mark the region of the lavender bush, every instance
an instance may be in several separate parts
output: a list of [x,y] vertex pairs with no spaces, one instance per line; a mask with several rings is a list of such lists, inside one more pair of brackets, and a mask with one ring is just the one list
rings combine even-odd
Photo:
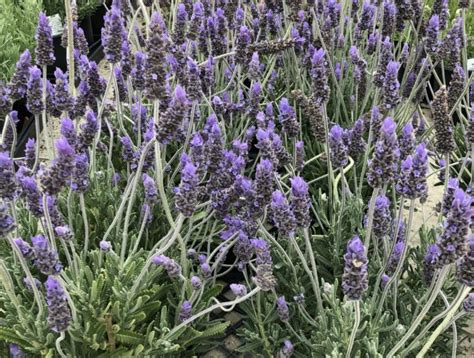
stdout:
[[[102,38],[108,74],[104,77],[82,47],[72,2],[66,1],[68,72],[56,71],[54,85],[45,76],[46,65],[52,62],[51,31],[45,17],[40,14],[35,55],[23,54],[11,82],[0,93],[0,114],[6,118],[1,138],[0,168],[1,304],[0,338],[14,357],[26,354],[50,356],[197,356],[218,345],[230,324],[222,313],[235,309],[245,316],[238,331],[242,344],[236,351],[265,356],[368,356],[455,355],[466,334],[462,329],[472,310],[474,119],[472,76],[466,71],[465,0],[453,20],[448,22],[446,1],[436,1],[430,9],[420,2],[320,1],[200,1],[166,2],[114,0],[106,15]],[[14,157],[17,114],[11,110],[11,100],[25,97],[37,124],[59,122],[59,134],[43,131],[44,149],[39,138],[29,141],[23,158]],[[445,188],[437,212],[424,212],[432,182]],[[437,217],[435,226],[414,220],[419,213]],[[431,115],[422,109],[428,102]]]

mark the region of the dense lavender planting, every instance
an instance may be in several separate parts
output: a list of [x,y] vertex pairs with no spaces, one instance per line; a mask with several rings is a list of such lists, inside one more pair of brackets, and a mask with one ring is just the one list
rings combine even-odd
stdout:
[[[435,1],[431,10],[420,1],[256,1],[201,0],[176,2],[136,1],[136,8],[128,1],[114,0],[106,15],[101,37],[110,77],[102,78],[96,63],[87,58],[81,29],[72,22],[64,37],[69,56],[68,72],[55,71],[55,84],[47,81],[44,71],[53,60],[51,30],[44,14],[39,17],[35,55],[24,52],[7,87],[0,92],[1,115],[6,117],[0,144],[0,303],[0,340],[13,356],[86,356],[149,357],[201,355],[219,343],[230,325],[223,313],[237,308],[245,318],[237,331],[242,343],[238,350],[260,356],[366,356],[457,355],[466,319],[473,310],[473,255],[474,99],[472,75],[466,70],[465,0],[451,22],[448,17],[446,1]],[[59,134],[43,132],[44,149],[39,138],[28,142],[24,159],[12,157],[16,143],[15,115],[9,104],[24,97],[38,124],[58,121]],[[424,212],[432,178],[445,192],[437,212]],[[434,226],[414,224],[416,213],[439,218]],[[69,22],[74,20],[74,8],[67,8]]]

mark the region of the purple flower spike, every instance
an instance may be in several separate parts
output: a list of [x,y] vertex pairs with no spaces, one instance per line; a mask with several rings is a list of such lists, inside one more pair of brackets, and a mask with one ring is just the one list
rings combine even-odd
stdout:
[[304,169],[305,162],[304,143],[303,141],[297,141],[295,145],[295,164],[296,170],[301,171]]
[[17,247],[18,247],[22,254],[25,259],[30,260],[34,259],[35,255],[35,254],[31,246],[25,241],[20,238],[16,238],[14,241]]
[[234,295],[238,297],[242,297],[246,295],[247,293],[247,289],[244,285],[240,284],[230,284],[230,288]]
[[395,130],[396,129],[396,125],[392,118],[387,117],[384,121],[379,134],[379,138],[375,146],[375,150],[372,158],[369,162],[368,172],[367,176],[369,185],[370,185],[374,188],[381,187],[386,183],[390,183],[394,181],[398,168],[399,151],[398,147],[398,143]]
[[68,84],[68,80],[66,74],[62,72],[60,68],[56,68],[54,73],[56,81],[55,86],[55,97],[54,101],[57,109],[62,112],[67,112],[71,110],[73,105],[73,101],[69,94]]
[[125,31],[124,25],[124,21],[118,8],[114,6],[109,10],[104,17],[104,26],[102,29],[102,43],[107,61],[113,64],[119,63],[121,59],[121,51],[123,39],[123,35]]
[[91,110],[88,110],[85,116],[85,122],[80,126],[81,130],[79,137],[79,148],[83,151],[89,146],[93,144],[94,138],[98,130],[98,121],[95,113]]
[[184,164],[182,164],[181,181],[180,186],[175,189],[175,204],[179,211],[186,217],[191,217],[196,209],[198,197],[198,189],[199,179],[197,175],[197,168],[191,161],[187,156]]
[[45,284],[46,292],[46,299],[48,307],[48,324],[54,332],[63,332],[68,328],[72,320],[71,313],[68,303],[68,299],[65,291],[60,282],[52,276],[49,276]]
[[168,38],[166,32],[166,28],[160,14],[158,12],[154,12],[151,17],[149,31],[150,35],[147,41],[147,64],[145,68],[146,89],[148,96],[152,99],[167,99],[166,82],[167,67],[166,64],[166,51],[168,47]]
[[181,268],[178,263],[172,259],[166,256],[162,255],[157,255],[153,257],[152,262],[155,264],[164,268],[170,278],[175,278],[180,276],[181,272]]
[[271,207],[271,217],[274,224],[277,228],[280,234],[284,236],[292,236],[296,229],[296,220],[294,215],[287,201],[282,192],[277,190],[273,192],[272,196]]
[[399,193],[409,199],[424,198],[427,194],[427,186],[426,177],[428,170],[428,158],[425,143],[420,143],[416,148],[414,156],[409,155],[406,159],[402,161],[401,168],[401,173],[398,181],[396,185],[396,188]]
[[185,300],[181,306],[179,316],[179,320],[182,322],[186,321],[187,319],[191,318],[192,306],[191,302],[186,300]]
[[387,263],[387,273],[390,275],[394,274],[396,270],[397,266],[399,262],[402,257],[405,246],[405,243],[400,241],[396,243],[390,256]]
[[77,142],[77,136],[76,129],[72,120],[66,117],[61,120],[61,124],[60,131],[61,135],[67,140],[70,145],[75,146]]
[[297,226],[304,228],[308,228],[311,222],[309,210],[310,209],[309,186],[304,180],[304,179],[298,176],[296,176],[290,179],[291,185],[291,207],[296,219]]
[[1,236],[5,236],[9,233],[14,230],[15,224],[13,219],[8,213],[8,207],[2,204],[0,204],[0,234]]
[[373,223],[373,228],[372,228],[374,236],[379,239],[383,239],[388,233],[390,229],[390,225],[392,220],[391,216],[390,205],[390,201],[387,197],[383,195],[379,195],[375,200],[374,214]]
[[317,102],[321,104],[326,102],[329,98],[330,92],[330,88],[328,84],[326,69],[325,51],[322,49],[318,49],[320,50],[315,51],[311,59],[311,76],[313,84],[313,95]]
[[75,191],[81,193],[86,192],[89,186],[89,176],[88,178],[89,170],[89,158],[87,154],[83,153],[76,155],[75,165],[71,183],[71,188]]
[[430,19],[428,23],[428,25],[425,31],[426,36],[425,43],[425,47],[428,53],[432,55],[437,53],[438,48],[439,44],[439,38],[438,40],[440,27],[439,20],[439,16],[437,15],[433,15]]
[[386,109],[394,109],[401,99],[399,92],[400,84],[398,81],[398,71],[400,67],[400,63],[392,61],[387,64],[385,78],[383,85],[382,92],[382,98],[384,105]]
[[365,248],[362,242],[358,236],[354,236],[348,243],[347,247],[347,251],[344,257],[345,264],[344,271],[342,278],[342,287],[344,295],[350,300],[361,300],[363,293],[368,289],[368,262],[365,251]]
[[185,89],[178,84],[175,89],[174,93],[169,106],[167,110],[163,115],[160,121],[159,125],[157,129],[157,138],[161,143],[166,144],[168,143],[176,136],[179,129],[187,116],[189,106],[189,102],[186,95]]
[[363,137],[364,131],[364,123],[363,119],[358,119],[354,124],[352,128],[349,132],[349,140],[348,153],[353,159],[357,159],[360,155],[366,151],[367,145]]
[[58,253],[51,249],[47,240],[43,235],[39,235],[31,238],[32,243],[35,256],[34,264],[40,272],[46,275],[55,275],[60,273],[62,266],[60,262],[58,257]]
[[463,309],[468,312],[474,312],[474,293],[470,293],[463,303]]
[[335,125],[331,127],[329,135],[329,141],[331,162],[334,168],[342,168],[346,166],[348,161],[347,154],[347,148],[344,142],[343,138],[345,133],[343,129],[339,125]]
[[139,51],[138,51],[136,52],[135,53],[135,65],[132,69],[131,74],[132,83],[135,89],[138,90],[143,91],[145,88],[145,74],[146,58],[146,54],[143,53]]
[[157,202],[158,198],[158,194],[155,182],[148,174],[144,173],[143,173],[142,177],[145,190],[145,198],[146,202],[150,205],[152,205]]
[[469,248],[467,254],[462,257],[457,263],[457,271],[456,275],[459,282],[470,287],[474,287],[474,235],[470,235]]
[[9,350],[11,357],[12,358],[26,358],[26,355],[18,345],[12,343],[12,344],[9,345]]
[[21,196],[25,199],[27,208],[31,213],[35,217],[39,218],[43,215],[42,198],[35,180],[34,178],[29,176],[23,175],[22,176],[18,175],[18,179],[19,185],[21,189]]
[[286,339],[283,343],[283,346],[280,352],[281,352],[282,357],[286,358],[290,358],[293,355],[294,351],[294,347],[291,341],[287,340]]
[[41,71],[38,67],[34,66],[29,68],[29,76],[27,88],[27,107],[30,112],[36,115],[40,114],[44,107],[42,100],[42,88],[43,88],[41,76],[42,75]]
[[415,144],[414,130],[413,126],[411,122],[409,122],[403,127],[402,132],[399,143],[400,145],[400,159],[404,159],[413,152]]
[[291,107],[287,98],[282,98],[279,105],[279,112],[280,110],[279,120],[282,125],[284,130],[288,135],[290,137],[295,137],[299,134],[300,130],[300,124],[296,118],[296,114],[293,108]]
[[29,75],[30,77],[29,71],[31,64],[31,54],[27,48],[21,55],[16,65],[16,69],[14,74],[9,85],[10,93],[10,98],[13,100],[17,100],[25,97],[27,90],[27,86]]
[[437,243],[440,249],[440,254],[439,265],[446,265],[454,262],[460,258],[468,252],[468,244],[467,239],[474,212],[472,205],[473,200],[472,197],[461,189],[456,189],[450,210],[443,224],[444,231],[437,240]]
[[190,280],[191,284],[193,288],[193,289],[198,290],[202,287],[202,283],[201,279],[197,276],[192,276]]
[[65,138],[61,138],[56,141],[57,156],[50,166],[44,169],[39,173],[40,183],[43,191],[50,195],[54,195],[58,193],[71,177],[74,168],[75,160],[75,152],[68,142]]
[[16,188],[16,184],[13,163],[8,152],[0,152],[0,198],[7,201],[11,201],[15,198]]
[[286,301],[284,296],[281,296],[277,298],[277,312],[279,317],[282,322],[288,322],[289,318],[289,309]]
[[397,8],[393,2],[389,1],[384,1],[383,6],[383,24],[382,33],[383,37],[392,35],[396,30],[396,18]]
[[429,285],[431,282],[438,265],[441,253],[440,247],[436,244],[431,244],[428,248],[426,253],[424,257],[423,266],[423,277],[426,284]]
[[454,68],[450,83],[449,82],[448,95],[448,106],[450,110],[454,107],[457,102],[460,97],[461,99],[466,79],[466,75],[463,68],[460,64],[456,64],[455,68]]
[[445,86],[442,86],[435,94],[433,101],[431,105],[433,113],[433,120],[435,131],[436,144],[435,142],[436,150],[441,154],[446,154],[450,152],[454,149],[454,145],[453,130],[450,116],[449,115],[448,98],[448,94]]
[[274,177],[273,166],[271,162],[266,159],[262,159],[257,166],[256,171],[255,182],[256,192],[256,199],[257,205],[262,211],[269,203],[272,195],[274,184]]
[[35,39],[37,44],[35,49],[36,63],[39,66],[44,66],[53,64],[55,60],[53,42],[52,36],[52,32],[47,16],[42,12],[40,12],[38,21],[38,25],[36,31]]
[[107,252],[111,251],[112,246],[110,242],[109,241],[101,240],[99,244],[99,247],[102,252]]

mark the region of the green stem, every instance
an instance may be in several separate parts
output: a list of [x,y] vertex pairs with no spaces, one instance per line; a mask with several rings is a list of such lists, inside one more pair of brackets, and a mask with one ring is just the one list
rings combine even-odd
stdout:
[[453,303],[450,308],[449,312],[441,323],[438,327],[433,333],[420,351],[415,358],[424,357],[436,339],[444,330],[446,328],[464,300],[469,294],[471,290],[471,288],[464,285],[463,284],[461,292],[457,299]]
[[346,358],[350,358],[351,357],[351,353],[355,339],[357,335],[357,331],[360,323],[360,303],[358,300],[353,302],[354,304],[354,324],[350,338],[347,351],[346,354]]
[[387,355],[387,358],[392,358],[398,350],[400,350],[418,327],[431,307],[438,295],[442,287],[449,270],[451,266],[447,265],[442,268],[433,289],[428,300],[423,308],[411,325],[405,334],[392,349]]

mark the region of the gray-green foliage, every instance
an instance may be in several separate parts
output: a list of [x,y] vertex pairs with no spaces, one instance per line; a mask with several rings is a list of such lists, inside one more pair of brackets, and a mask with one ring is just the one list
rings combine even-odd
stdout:
[[33,50],[35,42],[34,36],[36,27],[37,16],[41,8],[41,1],[33,0],[0,0],[0,58],[0,80],[6,80],[10,78],[14,70],[16,62],[20,54],[26,49]]

